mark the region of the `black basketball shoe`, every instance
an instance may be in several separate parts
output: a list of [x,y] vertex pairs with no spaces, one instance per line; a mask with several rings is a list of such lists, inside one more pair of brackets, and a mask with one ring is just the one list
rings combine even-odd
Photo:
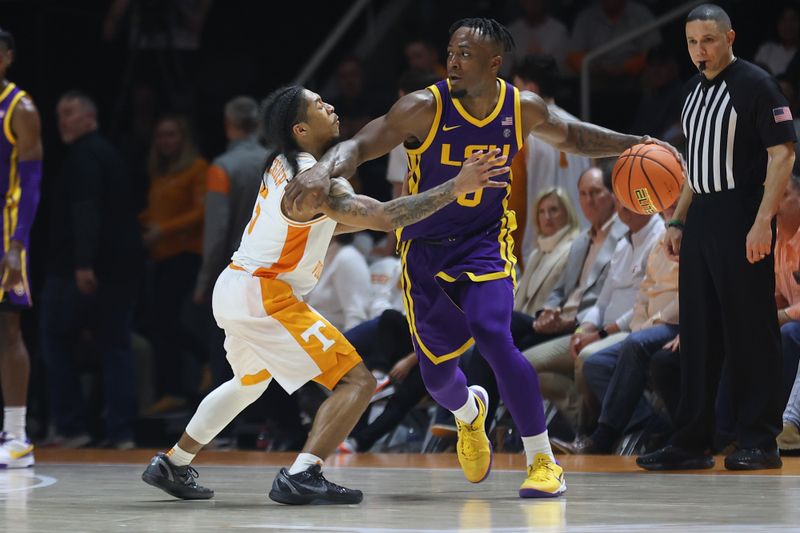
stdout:
[[209,499],[214,496],[214,491],[208,488],[200,486],[194,480],[199,477],[197,472],[191,465],[181,466],[174,465],[166,454],[159,452],[152,459],[150,463],[142,475],[142,480],[146,483],[160,489],[177,498],[188,500]]
[[320,465],[313,465],[306,470],[293,475],[289,474],[286,468],[281,469],[274,481],[271,490],[268,495],[270,499],[279,503],[294,505],[356,504],[363,500],[362,491],[345,488],[329,481],[323,476]]

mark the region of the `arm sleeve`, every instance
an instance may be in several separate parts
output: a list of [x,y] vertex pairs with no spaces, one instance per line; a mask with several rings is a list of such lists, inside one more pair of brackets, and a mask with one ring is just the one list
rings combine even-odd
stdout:
[[209,288],[214,279],[230,258],[226,257],[227,253],[226,240],[229,231],[230,209],[229,197],[230,185],[230,178],[222,167],[213,164],[208,170],[205,200],[203,250],[203,262],[197,280],[197,288],[202,289]]
[[94,268],[100,245],[101,203],[102,191],[105,181],[100,167],[96,158],[91,154],[82,151],[71,158],[67,165],[67,178],[73,185],[70,189],[70,209],[72,216],[75,239],[75,269]]
[[755,125],[759,136],[765,148],[767,148],[788,142],[793,142],[797,140],[789,104],[773,77],[768,77],[760,81],[755,92]]
[[18,162],[18,172],[20,180],[20,194],[18,202],[18,208],[17,223],[11,238],[12,241],[18,241],[26,246],[29,242],[30,232],[39,202],[42,171],[42,164],[41,160],[31,160]]
[[369,284],[370,276],[366,261],[360,253],[352,247],[348,246],[343,248],[339,253],[343,257],[339,257],[338,266],[331,281],[342,309],[344,317],[344,330],[348,330],[366,321],[370,293]]

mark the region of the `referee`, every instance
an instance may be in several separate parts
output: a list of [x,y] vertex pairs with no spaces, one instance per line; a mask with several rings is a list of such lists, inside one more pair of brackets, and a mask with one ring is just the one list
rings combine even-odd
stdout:
[[689,54],[699,73],[686,84],[681,121],[687,144],[688,179],[667,232],[667,254],[680,259],[679,289],[680,312],[681,399],[676,419],[676,431],[666,447],[636,459],[639,466],[649,470],[712,468],[715,463],[711,452],[714,429],[715,401],[723,363],[728,367],[739,450],[725,458],[725,467],[736,471],[782,467],[775,439],[781,428],[782,355],[774,294],[773,219],[792,169],[796,137],[790,109],[775,80],[763,70],[733,55],[732,47],[735,37],[728,14],[715,4],[704,4],[689,13],[685,27]]

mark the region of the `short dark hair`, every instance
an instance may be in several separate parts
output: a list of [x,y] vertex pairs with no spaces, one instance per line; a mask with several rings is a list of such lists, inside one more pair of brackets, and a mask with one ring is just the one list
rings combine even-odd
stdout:
[[507,28],[494,19],[490,18],[463,18],[452,24],[449,30],[449,34],[451,37],[459,28],[464,27],[475,29],[492,42],[501,47],[503,53],[515,50],[515,44],[514,39]]
[[514,66],[511,71],[512,78],[516,76],[527,82],[534,82],[540,87],[539,95],[543,98],[549,98],[554,97],[558,83],[558,68],[555,59],[550,55],[543,55],[531,54],[524,57],[518,62]]
[[66,100],[79,100],[88,112],[89,111],[97,115],[97,106],[94,100],[86,93],[80,90],[70,90],[60,95],[59,101]]
[[439,78],[433,74],[412,69],[404,72],[400,77],[398,81],[398,89],[406,94],[423,89],[439,81]]
[[15,50],[15,42],[14,38],[12,34],[6,30],[0,28],[0,42],[4,43],[7,49],[13,51]]
[[702,4],[691,11],[687,16],[686,23],[697,21],[715,21],[719,29],[725,32],[732,29],[731,21],[729,16],[720,6],[713,4]]

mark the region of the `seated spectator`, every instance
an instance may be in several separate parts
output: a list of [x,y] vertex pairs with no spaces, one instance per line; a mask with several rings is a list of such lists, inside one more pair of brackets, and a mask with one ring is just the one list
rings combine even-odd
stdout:
[[370,299],[370,274],[365,258],[352,244],[354,237],[352,233],[339,234],[332,240],[326,255],[318,283],[307,296],[306,301],[323,315],[335,327],[341,331],[349,330],[367,320],[367,311]]
[[778,306],[778,320],[780,325],[784,358],[784,388],[791,387],[788,401],[783,416],[783,429],[777,438],[778,446],[782,453],[787,451],[797,453],[800,449],[800,370],[797,365],[800,358],[800,288],[796,277],[800,267],[800,177],[792,175],[777,213],[777,232],[775,250],[776,294]]
[[370,370],[377,376],[385,376],[378,384],[378,393],[389,392],[389,386],[393,387],[393,392],[389,397],[383,410],[371,423],[369,419],[371,410],[366,411],[348,438],[339,448],[340,453],[366,452],[382,437],[395,428],[420,400],[426,396],[427,392],[421,377],[416,354],[413,349],[410,331],[404,313],[401,288],[401,261],[395,257],[386,257],[375,262],[370,268],[371,275],[372,303],[370,307],[370,319],[345,333],[346,337],[357,350]]
[[[610,453],[616,440],[630,427],[640,427],[654,416],[651,405],[643,396],[648,379],[651,355],[673,339],[678,333],[678,263],[670,260],[663,251],[663,240],[650,251],[644,278],[637,297],[630,326],[632,333],[621,342],[592,354],[584,361],[582,373],[593,394],[584,397],[585,404],[591,395],[598,400],[602,406],[597,427],[589,438],[577,438],[573,443],[564,443],[551,439],[565,453]],[[674,209],[670,208],[661,215],[666,219],[670,219]]]
[[[614,213],[614,200],[610,188],[610,175],[597,168],[590,168],[581,177],[579,182],[581,209],[593,226],[577,236],[570,246],[565,268],[554,288],[549,293],[542,309],[532,310],[532,315],[516,310],[512,312],[511,331],[514,343],[521,350],[573,332],[579,321],[595,303],[605,281],[611,257],[615,248],[627,229]],[[483,386],[490,395],[489,410],[486,417],[487,426],[491,424],[499,393],[493,373],[477,348],[466,353],[473,355],[462,360],[469,383]],[[519,289],[516,298],[520,297]]]
[[555,402],[559,409],[576,430],[582,430],[590,424],[582,411],[582,396],[588,391],[582,376],[583,361],[594,353],[623,340],[630,330],[636,300],[646,269],[649,254],[665,232],[663,220],[659,216],[637,214],[618,203],[617,213],[621,221],[629,228],[629,232],[618,243],[611,258],[608,276],[595,304],[583,315],[580,325],[572,335],[565,335],[535,346],[523,352],[539,374],[543,397]]
[[156,389],[159,399],[145,413],[151,415],[181,408],[187,403],[186,385],[182,380],[184,375],[183,350],[194,334],[181,323],[182,308],[193,292],[202,257],[204,210],[203,203],[208,166],[207,162],[200,156],[192,140],[186,119],[180,116],[166,116],[157,121],[148,163],[150,182],[147,207],[139,216],[143,229],[143,239],[154,265],[152,288],[154,299],[152,313],[153,342],[156,356]]
[[542,191],[533,204],[532,215],[537,235],[537,245],[525,261],[525,269],[518,282],[514,303],[514,310],[531,315],[542,309],[547,298],[565,269],[571,245],[578,233],[578,225],[574,207],[563,189],[559,188],[550,188]]
[[758,48],[752,62],[765,67],[773,76],[778,76],[785,72],[795,56],[800,38],[800,9],[795,5],[787,5],[780,13],[776,22],[776,40],[770,40],[761,44]]
[[105,437],[111,447],[133,448],[137,395],[136,365],[131,347],[131,326],[134,303],[142,268],[143,256],[133,206],[128,168],[117,151],[99,131],[95,103],[84,93],[72,91],[61,96],[57,108],[59,133],[68,150],[62,168],[50,185],[49,217],[46,272],[43,290],[40,331],[42,356],[45,364],[51,419],[57,433],[53,442],[64,447],[82,447],[90,442],[86,404],[78,368],[78,346],[84,330],[90,330],[93,343],[102,360],[105,404]]
[[[503,64],[511,66],[523,57],[530,54],[552,56],[555,60],[559,71],[563,72],[565,68],[565,55],[568,47],[569,37],[567,27],[558,19],[550,15],[550,0],[519,0],[518,3],[524,12],[523,16],[512,21],[508,25],[508,29],[515,41],[516,49],[505,56]],[[507,73],[510,68],[504,68],[503,73]]]
[[[578,181],[582,174],[592,166],[591,159],[573,154],[568,154],[557,149],[533,135],[528,135],[523,148],[515,157],[512,165],[516,165],[519,158],[523,158],[524,165],[512,167],[515,179],[512,188],[519,183],[523,185],[520,200],[513,201],[517,190],[512,190],[513,209],[517,212],[517,219],[526,221],[515,231],[514,239],[521,247],[522,252],[521,257],[523,264],[535,247],[537,234],[534,222],[537,217],[526,215],[540,192],[551,187],[559,187],[566,192],[574,205],[579,205]],[[513,83],[518,89],[530,91],[540,96],[546,103],[550,112],[572,119],[578,120],[556,104],[555,97],[559,83],[555,60],[551,56],[527,55],[512,69]],[[577,213],[579,227],[587,227],[588,223],[582,211]]]

